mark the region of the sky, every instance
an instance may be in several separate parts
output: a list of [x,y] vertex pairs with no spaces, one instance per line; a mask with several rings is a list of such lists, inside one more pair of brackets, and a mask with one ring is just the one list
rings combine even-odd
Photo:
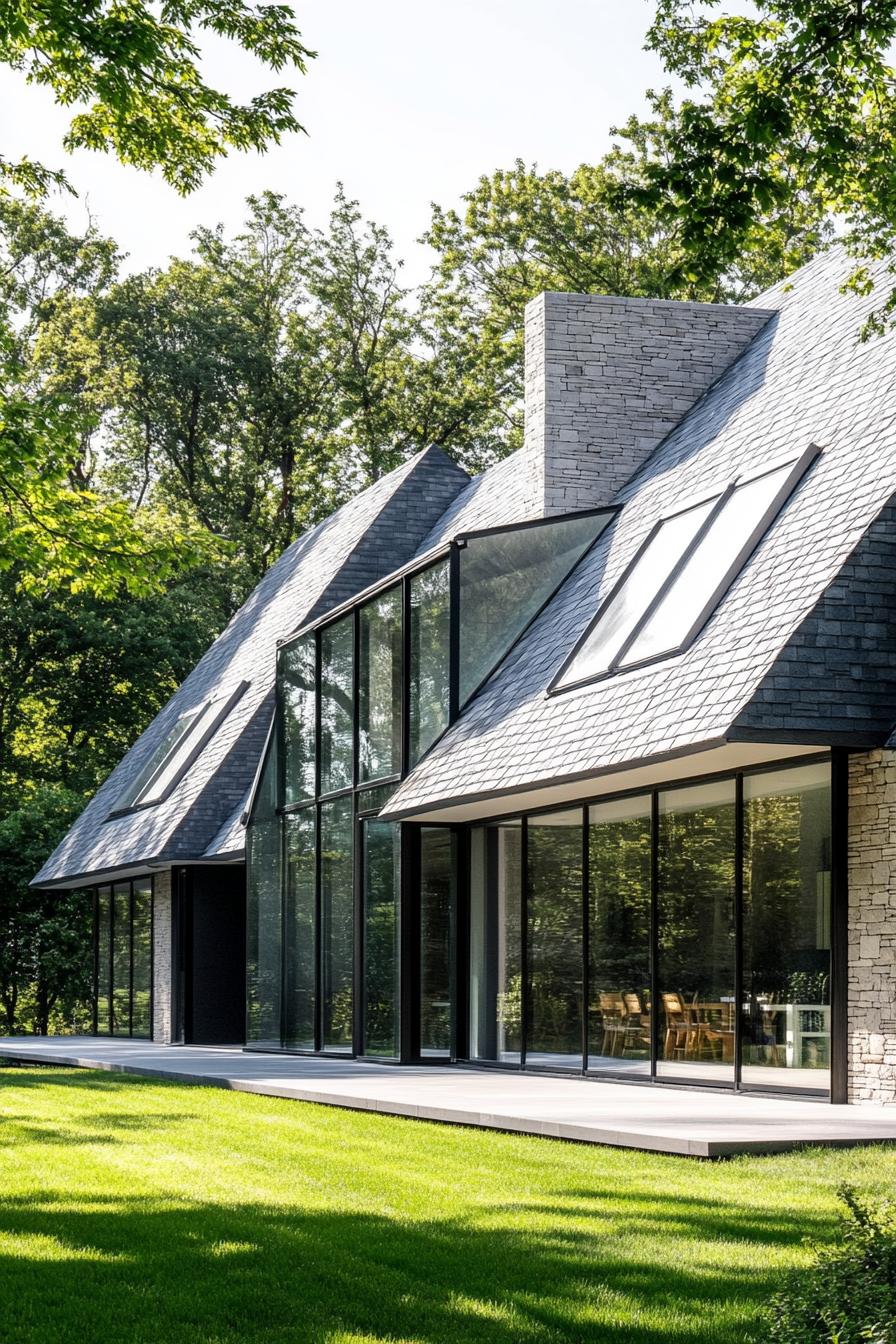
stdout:
[[169,256],[189,253],[191,229],[199,225],[239,228],[245,196],[271,188],[305,209],[310,224],[325,225],[337,180],[360,202],[364,215],[389,228],[410,285],[425,280],[432,257],[417,241],[429,221],[431,202],[455,206],[481,175],[522,160],[567,171],[598,158],[611,146],[610,127],[645,109],[644,90],[667,83],[656,57],[641,48],[653,5],[647,0],[351,0],[302,0],[294,5],[305,44],[319,53],[306,75],[270,76],[251,58],[223,40],[203,43],[206,78],[236,97],[245,98],[276,81],[297,88],[296,112],[308,134],[292,136],[264,156],[232,154],[192,196],[182,198],[159,177],[123,167],[113,157],[86,152],[67,157],[60,146],[69,118],[45,90],[27,87],[20,75],[6,70],[0,78],[0,113],[5,153],[26,153],[51,167],[62,166],[80,195],[76,201],[56,198],[56,206],[79,228],[89,215],[128,252],[127,270],[164,265]]

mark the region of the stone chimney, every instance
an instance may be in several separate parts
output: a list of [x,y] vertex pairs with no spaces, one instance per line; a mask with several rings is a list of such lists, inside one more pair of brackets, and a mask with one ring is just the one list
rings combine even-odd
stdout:
[[541,512],[547,515],[600,506],[610,501],[690,408],[744,350],[773,315],[772,311],[740,306],[548,292],[530,301],[525,312],[525,449]]

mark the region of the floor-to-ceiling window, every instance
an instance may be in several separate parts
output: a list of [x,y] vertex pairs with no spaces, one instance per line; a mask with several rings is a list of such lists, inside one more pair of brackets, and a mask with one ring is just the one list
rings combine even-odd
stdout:
[[735,1000],[735,780],[728,780],[660,793],[658,825],[657,970],[656,976],[659,1011],[659,1038],[657,1044],[657,1073],[658,1077],[734,1084]]
[[420,983],[419,987],[420,1037],[420,1054],[426,1057],[449,1057],[452,1052],[453,1002],[453,976],[452,972],[456,871],[456,838],[450,829],[442,827],[422,827],[420,834],[419,893],[420,940],[419,947]]
[[371,818],[361,821],[362,847],[363,935],[363,1052],[368,1055],[397,1057],[400,1049],[400,937],[401,830],[397,825]]
[[830,772],[824,765],[746,776],[743,783],[744,837],[743,926],[743,994],[740,1042],[743,1086],[813,1088],[824,1086],[830,1063],[831,965],[831,825]]
[[285,827],[286,859],[286,902],[284,924],[286,975],[284,994],[284,1039],[288,1048],[298,1050],[314,1050],[316,1034],[316,975],[315,956],[317,920],[315,871],[316,865],[316,813],[312,806],[287,815]]
[[353,819],[352,798],[344,797],[320,805],[321,1045],[325,1051],[351,1051],[353,1038],[353,964],[354,946]]
[[823,1093],[831,1090],[832,944],[838,909],[832,886],[831,762],[826,759],[757,770],[556,811],[473,826],[470,833],[470,1059],[682,1083]]
[[521,1059],[523,962],[522,949],[522,899],[523,853],[522,826],[518,819],[504,823],[472,828],[470,835],[470,1058],[518,1065]]
[[150,1037],[152,1030],[152,879],[144,878],[102,886],[94,891],[94,935],[95,967],[94,988],[96,1032],[118,1036]]
[[651,798],[639,797],[594,805],[588,811],[588,1069],[649,1076],[651,1064]]
[[582,866],[582,810],[552,813],[528,819],[528,938],[529,983],[526,1064],[550,1067],[581,1067],[583,1051],[583,1012],[585,999],[583,949]]

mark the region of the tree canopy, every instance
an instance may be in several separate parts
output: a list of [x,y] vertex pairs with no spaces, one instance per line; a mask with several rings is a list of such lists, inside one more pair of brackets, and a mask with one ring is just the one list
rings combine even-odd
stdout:
[[[648,45],[660,54],[666,69],[683,81],[690,94],[681,103],[668,138],[666,155],[650,164],[646,182],[629,196],[633,203],[660,216],[677,237],[682,251],[679,274],[702,283],[733,266],[761,221],[771,211],[786,211],[799,183],[817,208],[839,221],[845,242],[858,259],[853,284],[868,285],[867,260],[892,256],[896,239],[896,174],[896,73],[890,60],[896,32],[895,0],[759,0],[749,13],[718,13],[723,0],[657,0],[655,18],[648,35]],[[869,330],[887,323],[896,311],[896,287],[881,302]]]
[[[0,7],[0,61],[24,73],[30,83],[49,88],[58,104],[75,109],[63,144],[67,151],[82,148],[114,153],[122,162],[147,170],[159,167],[166,181],[182,194],[194,190],[219,159],[231,149],[261,151],[287,133],[302,129],[293,112],[294,91],[286,87],[272,87],[243,104],[206,82],[200,69],[199,35],[212,35],[234,42],[275,73],[290,67],[302,74],[312,53],[302,43],[290,4],[251,4],[241,0],[166,0],[159,5],[137,0],[12,0]],[[0,179],[34,192],[65,183],[64,174],[26,158],[16,163],[0,155]]]

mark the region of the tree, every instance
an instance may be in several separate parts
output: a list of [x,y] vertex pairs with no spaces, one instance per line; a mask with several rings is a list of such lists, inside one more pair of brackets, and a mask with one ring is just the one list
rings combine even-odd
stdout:
[[498,455],[519,444],[522,432],[522,349],[524,304],[544,289],[721,302],[747,300],[806,261],[831,233],[824,207],[802,177],[792,176],[787,193],[758,213],[738,245],[698,272],[689,267],[678,222],[652,187],[677,142],[680,117],[668,92],[655,97],[649,119],[632,118],[616,132],[621,140],[597,164],[583,164],[568,176],[556,170],[540,171],[521,162],[483,178],[464,198],[464,212],[435,208],[426,240],[439,254],[432,283],[422,305],[456,363],[455,389],[467,381],[468,396],[479,406],[478,427],[486,454]]
[[91,920],[89,900],[84,892],[42,892],[29,887],[28,882],[82,807],[82,797],[57,787],[45,787],[25,803],[0,819],[0,929],[0,1004],[7,1033],[29,1028],[39,1034],[48,1034],[52,1013],[60,1010],[66,1017],[89,1000],[91,989]]
[[[289,88],[271,88],[242,105],[204,81],[200,69],[196,31],[230,40],[275,72],[291,67],[303,74],[313,53],[302,44],[291,7],[286,4],[251,4],[241,0],[167,0],[160,6],[137,0],[58,0],[50,6],[38,0],[13,0],[0,8],[0,61],[25,73],[29,83],[49,88],[60,105],[77,108],[63,144],[67,151],[83,148],[115,153],[122,162],[146,170],[160,168],[166,181],[182,193],[191,192],[229,149],[262,151],[285,134],[302,129],[292,110],[294,94]],[[53,184],[65,184],[64,175],[27,159],[14,163],[0,156],[0,180],[40,193]]]
[[78,385],[65,388],[45,378],[39,350],[61,304],[103,289],[115,273],[118,250],[90,226],[80,238],[41,205],[0,193],[0,571],[15,568],[23,587],[62,583],[101,595],[116,594],[122,585],[136,595],[155,590],[185,568],[210,554],[210,541],[182,506],[140,511],[130,499],[110,491],[100,477],[90,446],[97,422]]
[[[818,208],[840,221],[845,243],[857,259],[852,285],[869,287],[868,260],[892,256],[896,239],[896,197],[893,166],[896,147],[896,84],[890,55],[896,34],[895,0],[759,0],[753,13],[712,15],[720,0],[659,0],[647,43],[695,95],[683,101],[668,142],[668,156],[649,165],[646,184],[629,195],[634,204],[658,213],[679,241],[682,256],[677,273],[698,283],[729,268],[769,211],[786,212],[799,183]],[[866,331],[886,325],[896,311],[896,286],[882,300]]]

